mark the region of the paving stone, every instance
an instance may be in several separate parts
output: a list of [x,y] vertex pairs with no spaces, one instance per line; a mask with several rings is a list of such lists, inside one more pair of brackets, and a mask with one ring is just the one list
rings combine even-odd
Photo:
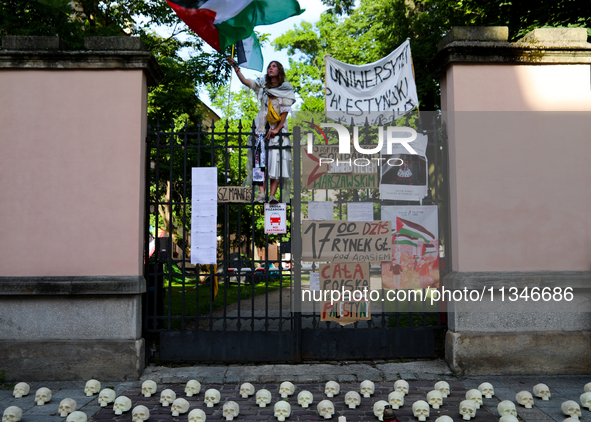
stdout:
[[320,375],[310,375],[306,374],[308,375],[296,375],[294,383],[300,384],[305,383],[312,383],[316,382],[317,383],[321,383],[323,379],[324,378]]

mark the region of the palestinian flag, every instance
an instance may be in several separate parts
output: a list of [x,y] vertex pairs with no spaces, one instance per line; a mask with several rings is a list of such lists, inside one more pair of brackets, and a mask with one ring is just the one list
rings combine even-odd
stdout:
[[258,39],[253,32],[253,35],[247,39],[241,40],[236,43],[237,58],[237,62],[240,67],[242,67],[259,71],[259,72],[263,70],[263,58],[261,48]]
[[422,251],[422,253],[423,257],[424,255],[437,253],[437,249],[435,245],[433,244],[423,244]]
[[408,220],[396,217],[396,231],[397,235],[402,234],[417,238],[422,238],[425,242],[429,243],[436,239],[435,235],[427,230],[421,225]]
[[297,0],[167,0],[168,4],[187,25],[192,30],[216,50],[221,53],[228,47],[242,40],[249,38],[254,35],[254,27],[260,25],[267,25],[276,23],[304,12]]
[[396,235],[394,239],[393,244],[404,245],[409,245],[415,247],[417,247],[418,243],[417,242],[417,238],[405,235]]

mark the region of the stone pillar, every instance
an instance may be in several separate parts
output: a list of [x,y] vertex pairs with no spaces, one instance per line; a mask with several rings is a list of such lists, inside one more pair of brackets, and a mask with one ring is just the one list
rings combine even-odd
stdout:
[[0,355],[8,380],[75,380],[93,378],[105,380],[138,379],[144,366],[144,343],[141,333],[141,295],[146,289],[143,274],[146,110],[148,84],[157,84],[161,74],[155,59],[143,46],[139,39],[126,37],[86,38],[84,51],[63,51],[58,37],[3,37],[0,56],[0,219],[4,222],[0,227]]
[[440,78],[443,119],[446,123],[449,142],[450,182],[451,249],[445,253],[451,257],[452,271],[444,280],[443,287],[457,299],[448,296],[449,327],[446,346],[446,359],[455,371],[464,375],[546,374],[589,374],[591,370],[591,307],[588,290],[591,284],[591,165],[591,65],[591,44],[587,43],[586,28],[537,29],[518,41],[509,43],[507,27],[455,28],[440,42],[438,53],[431,64],[434,76]]

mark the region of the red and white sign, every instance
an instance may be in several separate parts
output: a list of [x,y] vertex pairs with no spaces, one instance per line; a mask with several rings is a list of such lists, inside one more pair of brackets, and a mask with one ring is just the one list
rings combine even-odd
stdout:
[[287,233],[286,218],[286,203],[279,203],[277,204],[265,204],[265,209],[264,213],[265,221],[265,234],[283,234]]

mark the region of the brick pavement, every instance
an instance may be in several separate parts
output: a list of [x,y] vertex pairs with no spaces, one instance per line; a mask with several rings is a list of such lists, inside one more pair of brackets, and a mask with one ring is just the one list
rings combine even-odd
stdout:
[[[160,392],[168,387],[190,402],[190,410],[197,408],[205,410],[208,421],[222,421],[222,402],[233,400],[240,404],[240,414],[235,421],[274,421],[273,407],[260,408],[256,405],[254,396],[244,400],[239,393],[240,382],[252,382],[256,389],[267,388],[273,395],[273,403],[281,398],[278,392],[280,381],[291,380],[296,386],[296,391],[288,400],[292,407],[292,414],[286,421],[322,421],[316,410],[317,403],[326,398],[323,392],[325,381],[329,379],[340,381],[341,392],[331,399],[338,413],[330,420],[336,422],[339,415],[344,415],[348,421],[378,421],[373,414],[373,403],[379,400],[386,400],[393,389],[393,381],[402,377],[410,383],[410,390],[403,407],[395,412],[400,422],[416,421],[411,412],[412,403],[417,400],[426,400],[426,393],[432,389],[436,381],[447,380],[453,390],[439,411],[432,409],[427,422],[434,422],[439,416],[447,414],[456,422],[463,421],[457,410],[467,391],[486,381],[491,382],[495,388],[495,397],[484,400],[484,404],[473,420],[477,422],[498,422],[497,405],[502,400],[515,401],[515,394],[521,390],[531,391],[536,383],[546,383],[553,394],[549,402],[534,398],[535,404],[533,410],[516,405],[520,422],[561,422],[566,419],[561,410],[561,403],[567,400],[579,401],[584,385],[591,381],[591,376],[527,376],[458,378],[449,373],[443,361],[423,362],[363,364],[365,363],[286,365],[238,365],[224,366],[208,365],[180,368],[149,367],[141,379],[154,379],[158,384],[158,392],[155,397],[145,398],[140,393],[141,381],[115,382],[102,381],[102,388],[113,387],[118,395],[127,395],[134,405],[143,404],[151,410],[151,422],[166,421],[188,421],[187,414],[173,418],[169,407],[162,407],[159,402]],[[0,411],[12,405],[19,406],[23,411],[23,422],[64,422],[57,412],[60,400],[69,396],[78,402],[78,409],[86,413],[91,421],[132,421],[131,411],[119,416],[114,415],[111,405],[103,409],[98,405],[97,396],[86,397],[84,393],[84,381],[66,382],[32,382],[30,395],[19,399],[12,397],[12,388],[0,389]],[[362,398],[361,406],[354,410],[347,408],[344,402],[346,392],[352,390],[359,391],[359,383],[367,378],[376,380],[376,393],[370,398]],[[221,403],[212,408],[205,407],[203,403],[204,392],[209,388],[218,388],[222,396]],[[34,399],[35,390],[44,386],[53,390],[52,401],[44,406],[36,406]],[[201,394],[188,399],[184,393],[184,383],[193,377],[202,383]],[[305,389],[314,394],[313,406],[305,410],[297,404],[297,393]],[[591,412],[584,408],[581,422],[591,421]]]

